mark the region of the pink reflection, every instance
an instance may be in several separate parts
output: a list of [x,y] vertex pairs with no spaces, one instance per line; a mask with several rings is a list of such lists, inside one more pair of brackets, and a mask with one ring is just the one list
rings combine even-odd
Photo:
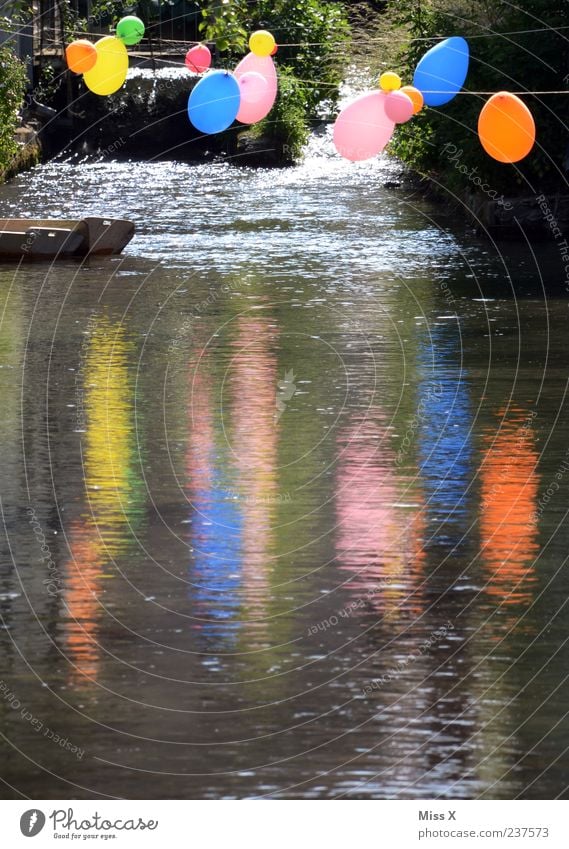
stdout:
[[215,438],[212,391],[210,385],[211,381],[206,372],[206,353],[202,351],[200,356],[190,373],[190,402],[189,406],[190,422],[190,435],[187,452],[187,465],[189,481],[189,494],[191,503],[198,509],[203,505],[204,493],[209,492],[212,486],[212,464],[214,456]]
[[269,594],[268,572],[273,542],[272,529],[278,492],[276,475],[278,437],[278,424],[276,415],[277,365],[274,349],[276,331],[268,319],[243,317],[238,319],[238,333],[234,344],[237,352],[232,360],[230,382],[232,425],[232,446],[238,481],[238,498],[243,510],[243,527],[242,531],[243,551],[244,586],[249,613],[254,619],[266,616],[266,604]]
[[418,616],[424,607],[420,587],[425,556],[423,546],[424,511],[417,508],[417,492],[403,497],[404,503],[400,501],[401,483],[394,474],[394,455],[386,446],[386,432],[377,422],[381,414],[374,410],[363,420],[358,419],[340,435],[338,469],[336,481],[336,554],[341,567],[354,574],[350,586],[354,595],[364,596],[377,611],[385,616],[399,615],[403,610]]

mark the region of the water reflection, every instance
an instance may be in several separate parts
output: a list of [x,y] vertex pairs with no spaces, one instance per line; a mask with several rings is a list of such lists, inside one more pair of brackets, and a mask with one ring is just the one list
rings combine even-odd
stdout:
[[240,624],[238,613],[241,603],[239,592],[242,582],[242,519],[240,506],[231,495],[225,460],[227,450],[221,425],[215,385],[207,350],[200,349],[189,373],[190,390],[188,407],[189,429],[187,454],[188,498],[191,510],[189,597],[195,601],[194,609],[195,627],[207,646],[213,650],[234,645]]
[[219,643],[233,645],[245,618],[257,632],[266,618],[273,543],[272,532],[278,491],[276,478],[278,429],[275,401],[277,378],[274,325],[268,317],[241,316],[236,319],[231,347],[232,355],[226,372],[220,374],[211,367],[216,352],[206,348],[200,350],[190,372],[190,431],[188,443],[188,490],[192,511],[192,560],[190,596],[195,599],[200,632]]
[[350,588],[355,596],[363,596],[377,613],[390,619],[404,613],[418,616],[422,609],[421,588],[425,555],[423,549],[423,509],[417,489],[404,495],[411,503],[402,503],[404,481],[397,478],[395,471],[395,456],[389,449],[389,434],[380,411],[371,409],[365,418],[355,417],[349,429],[340,434],[338,442],[339,457],[335,499],[338,520],[336,538],[337,557],[342,567],[351,573]]
[[[316,797],[398,797],[551,796],[564,788],[565,702],[561,648],[566,637],[566,526],[562,524],[566,478],[545,509],[537,510],[540,480],[552,480],[566,458],[566,301],[502,298],[481,302],[472,269],[490,290],[504,277],[504,255],[433,225],[430,205],[383,186],[392,175],[383,159],[361,166],[310,157],[301,167],[275,172],[231,168],[231,164],[121,163],[39,169],[0,189],[5,214],[26,202],[29,215],[45,213],[45,197],[52,198],[54,215],[90,213],[104,180],[104,214],[130,215],[139,232],[122,259],[18,271],[18,286],[1,270],[0,392],[2,400],[2,502],[5,538],[0,565],[1,638],[0,679],[10,681],[30,710],[85,749],[84,776],[72,795],[111,794],[126,798]],[[29,768],[40,738],[0,703],[0,729],[14,745],[1,776],[25,796],[66,798],[79,763],[45,740],[38,758],[53,774]],[[32,505],[62,580],[51,596],[43,583],[50,572],[25,512]],[[547,364],[547,380],[535,412],[546,439],[538,442],[528,404]],[[189,181],[208,199],[198,221]],[[511,279],[532,276],[514,257]],[[74,406],[80,393],[84,422]]]
[[528,605],[532,600],[537,579],[535,572],[534,561],[538,551],[536,513],[539,483],[537,473],[538,457],[532,423],[536,415],[534,411],[513,408],[497,420],[497,433],[487,434],[485,441],[488,446],[483,455],[480,467],[481,495],[480,526],[481,554],[486,580],[485,590],[494,601],[504,606]]
[[469,502],[472,498],[470,487],[473,475],[472,412],[466,373],[462,366],[461,343],[458,326],[453,321],[442,326],[435,324],[431,331],[429,344],[421,345],[419,357],[421,376],[418,387],[417,422],[420,472],[423,480],[430,531],[436,538],[437,546],[445,545],[455,548],[464,543],[469,523]]
[[77,423],[85,428],[82,453],[87,509],[82,517],[74,521],[69,530],[70,559],[68,563],[65,599],[70,619],[67,629],[67,653],[71,661],[71,678],[98,679],[101,649],[97,636],[99,620],[105,615],[101,598],[103,586],[111,592],[112,582],[121,568],[117,560],[131,544],[139,524],[143,487],[137,472],[138,457],[135,437],[133,384],[129,372],[132,347],[127,340],[124,326],[112,323],[103,314],[91,319],[83,371],[84,398],[83,421]]
[[267,605],[270,593],[269,583],[273,562],[273,527],[278,493],[277,476],[277,452],[279,431],[276,405],[277,365],[275,349],[278,337],[274,323],[269,317],[257,317],[239,316],[234,346],[235,354],[230,365],[230,383],[232,422],[231,432],[233,461],[238,501],[243,512],[244,599],[249,620],[258,620],[256,631],[267,615]]

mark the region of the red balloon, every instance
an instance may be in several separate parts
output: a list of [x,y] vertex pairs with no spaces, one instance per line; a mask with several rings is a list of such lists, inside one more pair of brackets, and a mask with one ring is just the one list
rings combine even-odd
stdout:
[[198,44],[191,48],[187,53],[185,59],[185,64],[188,69],[189,70],[195,73],[201,74],[210,68],[212,59],[210,50],[205,44]]

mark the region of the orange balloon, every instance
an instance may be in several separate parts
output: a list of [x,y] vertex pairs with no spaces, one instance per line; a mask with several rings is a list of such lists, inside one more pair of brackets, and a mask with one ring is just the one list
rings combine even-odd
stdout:
[[92,69],[96,63],[97,59],[97,52],[94,44],[85,39],[79,39],[68,45],[66,49],[66,58],[68,66],[73,73],[82,74],[86,73]]
[[534,144],[536,129],[532,114],[525,104],[515,95],[502,91],[490,97],[480,113],[478,123],[478,132],[481,144],[487,153],[499,162],[508,163],[518,162],[529,154]]
[[411,100],[413,104],[414,110],[414,114],[418,113],[422,108],[424,103],[424,99],[422,93],[418,89],[410,85],[401,87],[400,91],[407,95]]

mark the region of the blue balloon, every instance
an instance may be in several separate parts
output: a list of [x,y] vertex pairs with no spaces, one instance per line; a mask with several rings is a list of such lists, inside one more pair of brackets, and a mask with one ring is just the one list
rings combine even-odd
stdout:
[[[467,76],[469,61],[469,47],[465,39],[461,37],[451,37],[441,42],[427,52],[421,59],[416,68],[412,84],[423,94],[425,104],[429,106],[441,106],[452,100],[462,87]],[[446,93],[434,93],[443,91]]]
[[224,131],[233,123],[239,110],[240,104],[240,91],[237,79],[229,72],[221,70],[216,70],[209,73],[199,81],[190,94],[188,105],[188,113],[191,123],[200,131],[207,134],[212,134]]

